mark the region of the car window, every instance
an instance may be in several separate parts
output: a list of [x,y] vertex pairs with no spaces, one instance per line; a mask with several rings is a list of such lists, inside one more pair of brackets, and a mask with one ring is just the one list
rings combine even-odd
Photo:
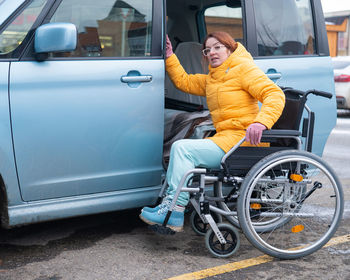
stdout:
[[257,34],[258,48],[258,52],[259,56],[301,55],[310,55],[316,53],[315,48],[315,34],[310,0],[253,0]]
[[[69,22],[75,24],[78,30],[78,40],[77,49],[72,52],[63,54],[67,57],[126,57],[151,56],[151,36],[152,14],[152,0],[126,0],[122,1],[118,0],[63,0],[51,19],[51,22]],[[63,56],[60,54],[56,53],[51,56]]]
[[230,34],[236,41],[240,42],[244,42],[243,34],[242,11],[242,7],[228,7],[225,5],[216,6],[212,7],[206,9],[204,13],[204,18],[206,26],[206,35],[214,31],[224,31]]
[[334,69],[343,69],[349,66],[350,66],[350,61],[337,61],[333,60],[333,65]]
[[33,0],[18,16],[14,18],[0,34],[0,56],[9,55],[17,49],[21,44],[27,35],[32,28],[37,18],[45,5],[47,1],[45,0]]

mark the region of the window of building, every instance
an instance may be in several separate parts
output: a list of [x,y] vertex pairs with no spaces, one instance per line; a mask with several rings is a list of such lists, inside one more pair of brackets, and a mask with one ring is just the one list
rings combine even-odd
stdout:
[[207,34],[208,34],[214,31],[224,31],[231,35],[237,42],[244,42],[243,34],[242,7],[227,7],[226,5],[217,6],[211,7],[206,9],[204,13],[204,18],[206,26],[206,30]]

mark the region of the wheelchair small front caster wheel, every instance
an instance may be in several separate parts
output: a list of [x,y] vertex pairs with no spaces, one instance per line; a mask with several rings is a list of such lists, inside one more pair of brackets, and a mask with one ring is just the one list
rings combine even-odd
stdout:
[[239,234],[236,228],[231,225],[227,224],[217,224],[218,228],[225,239],[227,244],[221,244],[217,237],[211,228],[207,232],[205,238],[206,247],[214,257],[224,258],[232,256],[238,249],[240,244]]
[[[199,215],[195,210],[193,210],[190,217],[190,223],[193,230],[196,234],[203,236],[205,235],[207,231],[210,227],[208,223],[204,223],[200,216]],[[216,223],[220,223],[222,222],[222,218],[221,215],[212,212],[209,214],[211,214],[213,218]]]

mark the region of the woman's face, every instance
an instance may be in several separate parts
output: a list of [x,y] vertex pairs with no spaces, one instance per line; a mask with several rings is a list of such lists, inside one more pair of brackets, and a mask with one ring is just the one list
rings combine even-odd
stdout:
[[207,55],[208,61],[211,67],[215,68],[219,66],[229,57],[231,53],[229,49],[228,49],[219,41],[215,38],[211,37],[206,41],[206,44],[205,49],[208,49]]

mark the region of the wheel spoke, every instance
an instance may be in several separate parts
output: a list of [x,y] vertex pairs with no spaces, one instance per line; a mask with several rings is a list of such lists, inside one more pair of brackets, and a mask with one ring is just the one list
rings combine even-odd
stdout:
[[225,244],[221,244],[216,238],[216,236],[212,229],[211,229],[207,232],[206,239],[206,245],[209,250],[214,256],[219,257],[226,257],[230,256],[236,252],[238,248],[240,243],[239,241],[239,237],[237,231],[232,225],[228,224],[220,224],[220,222],[217,226],[220,231],[225,238],[226,240]]
[[[320,158],[307,152],[294,150],[274,153],[258,163],[249,171],[249,178],[245,178],[241,188],[238,204],[240,221],[247,221],[241,224],[242,229],[247,238],[259,249],[266,253],[279,258],[294,258],[308,255],[324,245],[332,237],[338,226],[343,212],[343,194],[341,185],[336,175]],[[250,201],[261,199],[261,207],[258,214],[250,209]],[[290,178],[300,179],[296,176],[290,177],[293,173],[302,176],[300,181],[294,181]],[[283,203],[278,203],[277,199],[281,199]],[[307,195],[307,199],[302,198]]]

